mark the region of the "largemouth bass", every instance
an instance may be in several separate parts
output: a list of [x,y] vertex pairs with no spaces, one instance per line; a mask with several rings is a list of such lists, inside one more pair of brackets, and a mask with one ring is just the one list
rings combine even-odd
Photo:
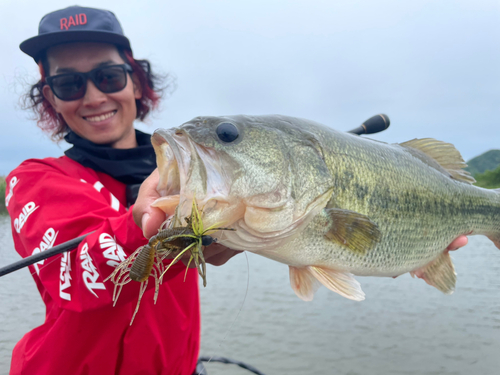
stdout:
[[463,169],[466,165],[453,145],[432,139],[418,139],[399,144],[388,144],[337,131],[312,121],[284,116],[241,116],[198,117],[174,129],[156,131],[152,138],[160,174],[158,189],[162,197],[154,204],[171,214],[176,207],[174,220],[180,222],[191,213],[193,197],[203,209],[204,226],[220,224],[237,230],[215,234],[220,243],[232,249],[249,251],[289,265],[291,287],[302,300],[311,300],[320,284],[352,300],[364,300],[364,293],[353,275],[394,277],[409,271],[445,293],[453,293],[457,276],[446,248],[459,235],[484,234],[500,248],[500,190],[487,190],[472,185],[474,179]]

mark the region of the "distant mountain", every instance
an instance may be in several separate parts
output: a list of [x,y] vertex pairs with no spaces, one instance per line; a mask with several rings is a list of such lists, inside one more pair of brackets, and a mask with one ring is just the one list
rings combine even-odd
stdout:
[[468,166],[466,169],[474,176],[478,174],[481,174],[487,171],[491,171],[495,169],[500,166],[500,150],[490,150],[472,159],[467,162]]

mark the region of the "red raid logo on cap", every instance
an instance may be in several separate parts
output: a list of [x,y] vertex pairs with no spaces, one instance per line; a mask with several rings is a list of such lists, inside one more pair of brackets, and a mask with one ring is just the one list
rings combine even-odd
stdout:
[[81,42],[94,42],[109,43],[129,49],[131,49],[130,42],[125,36],[118,20],[114,14],[107,10],[77,6],[72,6],[66,8],[54,11],[45,15],[40,21],[37,35],[22,42],[20,46],[21,50],[30,56],[37,62],[42,57],[42,53],[48,48],[62,43]]
[[81,14],[77,14],[73,17],[74,16],[70,16],[67,18],[61,18],[60,21],[60,29],[63,30],[68,30],[70,27],[79,25],[83,25],[87,24],[87,15],[84,13],[79,13]]

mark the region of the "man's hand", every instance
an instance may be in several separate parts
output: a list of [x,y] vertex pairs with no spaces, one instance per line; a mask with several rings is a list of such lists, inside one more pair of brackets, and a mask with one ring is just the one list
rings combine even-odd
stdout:
[[461,247],[465,246],[468,242],[468,239],[464,234],[453,241],[446,249],[450,251],[457,250]]
[[135,223],[142,229],[145,237],[149,239],[149,238],[158,233],[158,229],[165,220],[166,218],[165,214],[161,209],[150,206],[156,199],[160,198],[160,196],[156,189],[159,181],[159,174],[158,169],[155,169],[151,175],[143,182],[139,190],[138,197],[133,208],[133,215]]
[[[213,244],[204,248],[203,253],[206,262],[215,266],[220,266],[226,263],[229,259],[243,251],[238,251],[230,249],[220,244]],[[195,267],[192,261],[191,263],[190,268]],[[188,263],[183,260],[186,265]]]
[[[143,183],[140,188],[136,202],[133,207],[133,217],[135,222],[143,231],[144,237],[149,238],[157,234],[159,228],[166,218],[166,214],[160,209],[150,205],[161,196],[156,190],[159,180],[159,173],[157,168]],[[223,265],[232,257],[241,252],[230,249],[219,244],[213,244],[204,249],[203,254],[206,262],[216,266]],[[183,256],[183,261],[186,265],[189,259],[189,255]],[[192,268],[195,264],[192,262]]]

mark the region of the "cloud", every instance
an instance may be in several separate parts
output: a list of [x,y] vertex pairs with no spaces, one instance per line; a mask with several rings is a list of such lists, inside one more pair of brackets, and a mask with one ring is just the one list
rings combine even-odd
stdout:
[[[392,119],[392,128],[374,138],[390,142],[399,142],[418,137],[433,137],[454,143],[467,160],[491,148],[500,148],[499,114],[500,92],[500,40],[499,7],[495,1],[376,1],[210,1],[143,1],[126,5],[117,1],[90,1],[87,5],[109,9],[115,12],[133,45],[135,56],[150,59],[158,71],[174,73],[179,88],[162,105],[162,110],[149,121],[151,125],[140,129],[176,126],[198,115],[249,114],[280,113],[318,121],[340,130],[349,130],[376,113],[386,112]],[[16,106],[20,87],[13,83],[26,76],[36,77],[36,65],[18,50],[18,43],[36,34],[38,20],[46,13],[68,5],[63,1],[21,2],[4,4],[0,21],[11,37],[0,40],[0,46],[9,58],[1,61],[0,91],[4,136],[0,143],[0,174],[6,174],[25,158],[61,155],[65,146],[55,147]],[[22,14],[22,21],[8,15]]]

